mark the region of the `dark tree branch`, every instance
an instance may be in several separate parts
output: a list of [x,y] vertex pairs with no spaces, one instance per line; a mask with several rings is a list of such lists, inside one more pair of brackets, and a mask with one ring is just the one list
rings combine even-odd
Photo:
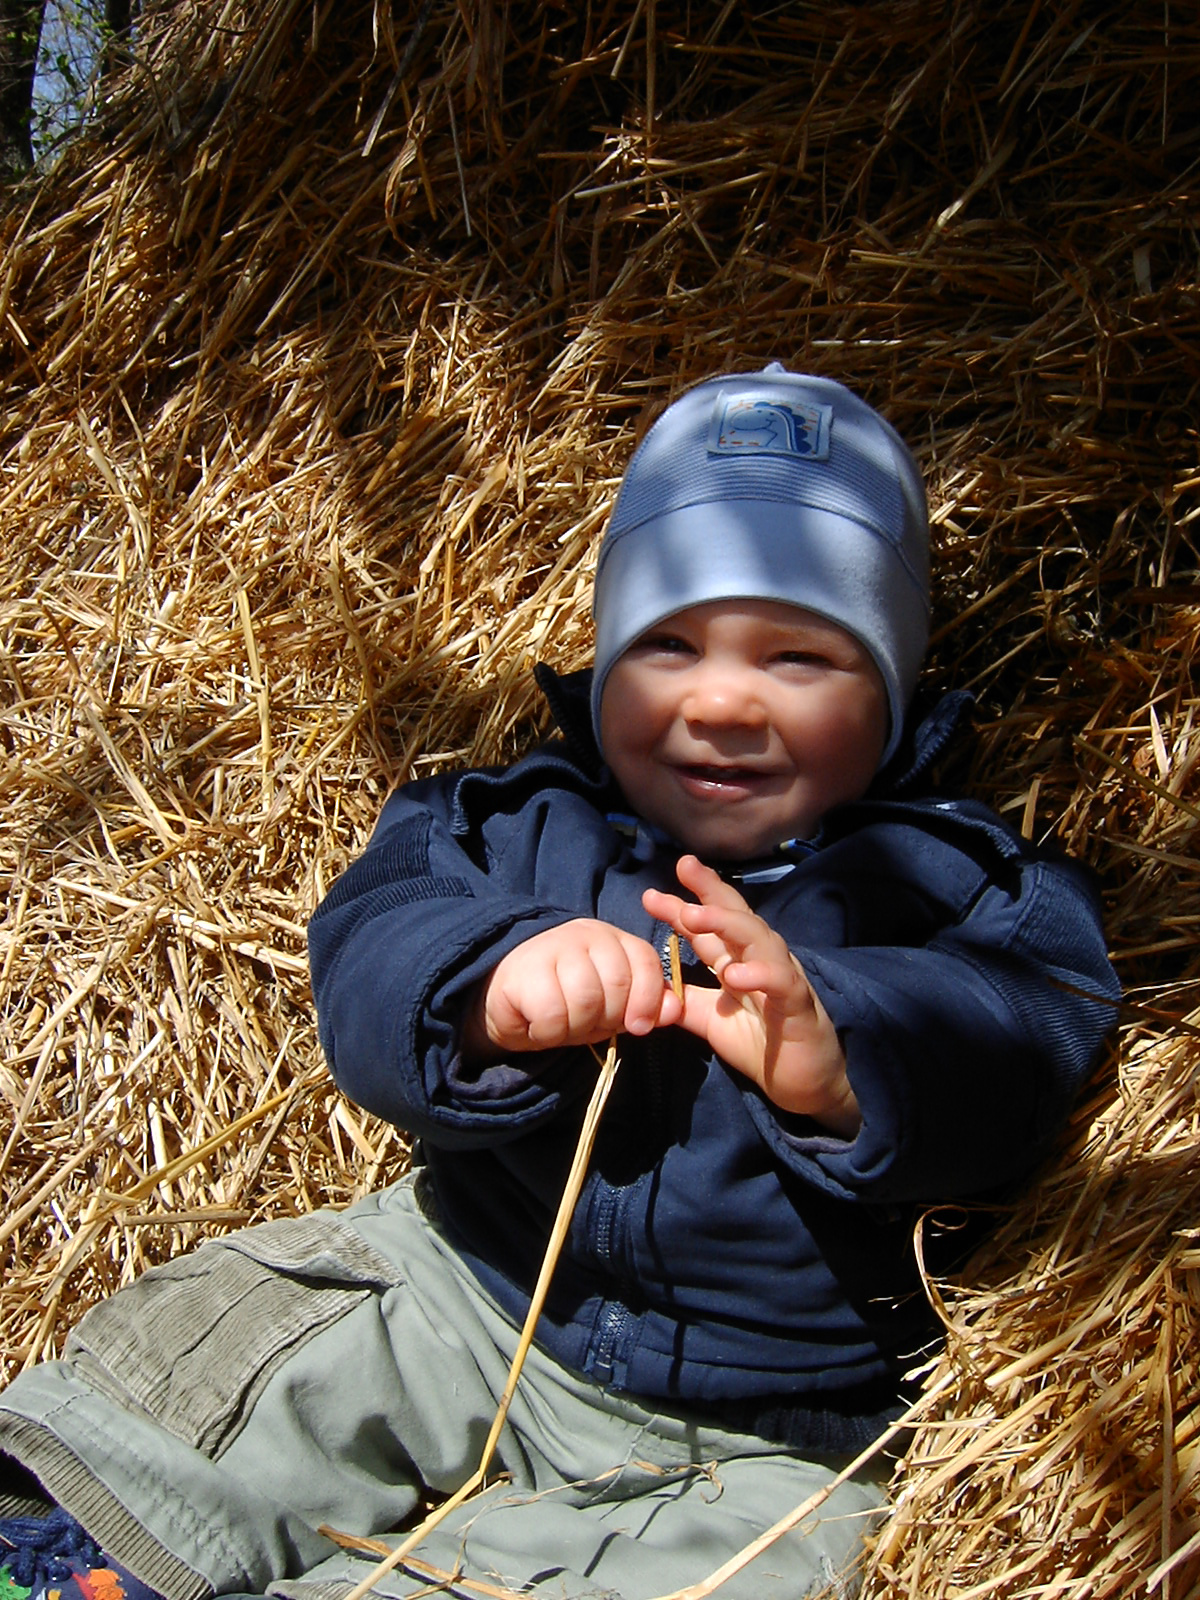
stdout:
[[0,0],[0,177],[13,177],[29,169],[34,159],[31,133],[33,92],[44,0]]
[[126,38],[131,31],[135,7],[132,0],[105,0],[105,15],[108,28],[111,34],[118,38]]

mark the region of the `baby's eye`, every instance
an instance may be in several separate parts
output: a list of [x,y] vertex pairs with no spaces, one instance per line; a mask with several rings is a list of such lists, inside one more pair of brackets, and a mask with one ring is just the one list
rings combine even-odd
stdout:
[[665,634],[645,635],[641,642],[643,646],[652,650],[668,653],[688,653],[692,648],[687,641],[677,635]]
[[775,659],[785,665],[803,665],[807,666],[827,664],[827,658],[817,651],[793,650],[781,651]]

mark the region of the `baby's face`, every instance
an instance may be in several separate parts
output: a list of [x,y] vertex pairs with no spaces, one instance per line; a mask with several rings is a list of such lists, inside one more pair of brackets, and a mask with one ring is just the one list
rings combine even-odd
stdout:
[[643,817],[704,858],[734,860],[755,858],[788,838],[810,836],[829,809],[863,795],[879,765],[888,730],[887,696],[879,673],[867,651],[845,629],[797,607],[773,601],[731,600],[687,608],[647,632],[619,658],[607,677],[601,707],[601,742],[607,762],[629,801]]

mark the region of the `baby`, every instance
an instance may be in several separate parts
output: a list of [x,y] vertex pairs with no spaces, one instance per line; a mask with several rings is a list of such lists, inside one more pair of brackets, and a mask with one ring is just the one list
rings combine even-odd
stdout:
[[[892,427],[845,387],[772,367],[702,382],[667,408],[632,457],[603,543],[595,585],[595,670],[565,678],[538,671],[563,735],[510,768],[457,772],[402,787],[388,800],[369,846],[315,913],[309,943],[321,1038],[336,1080],[359,1104],[416,1136],[415,1173],[342,1213],[283,1220],[212,1242],[122,1291],[84,1318],[61,1360],[24,1373],[0,1399],[0,1449],[7,1455],[9,1578],[22,1589],[85,1594],[99,1563],[131,1597],[149,1588],[178,1600],[235,1592],[339,1600],[375,1559],[337,1545],[328,1531],[378,1540],[471,1475],[505,1381],[597,1070],[595,1046],[619,1034],[621,1061],[582,1192],[497,1454],[508,1476],[451,1515],[378,1591],[408,1595],[436,1576],[546,1595],[651,1597],[699,1580],[816,1490],[903,1411],[910,1372],[937,1338],[911,1243],[919,1215],[949,1201],[981,1207],[1025,1179],[1053,1142],[1114,1018],[1117,993],[1088,879],[1053,853],[1036,850],[980,804],[935,793],[928,776],[965,710],[953,693],[921,718],[910,709],[928,628],[927,519],[919,470]],[[861,1473],[721,1592],[793,1600],[848,1571],[883,1492]],[[682,995],[666,981],[671,934],[682,941]]]

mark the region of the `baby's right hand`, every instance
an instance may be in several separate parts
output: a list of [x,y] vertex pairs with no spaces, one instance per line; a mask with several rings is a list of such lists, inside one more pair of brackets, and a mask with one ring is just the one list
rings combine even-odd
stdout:
[[678,1020],[682,1004],[666,984],[658,955],[648,942],[600,920],[578,919],[533,936],[506,955],[481,984],[464,1029],[463,1052],[475,1060],[570,1045],[601,1043],[622,1030],[639,1036]]

